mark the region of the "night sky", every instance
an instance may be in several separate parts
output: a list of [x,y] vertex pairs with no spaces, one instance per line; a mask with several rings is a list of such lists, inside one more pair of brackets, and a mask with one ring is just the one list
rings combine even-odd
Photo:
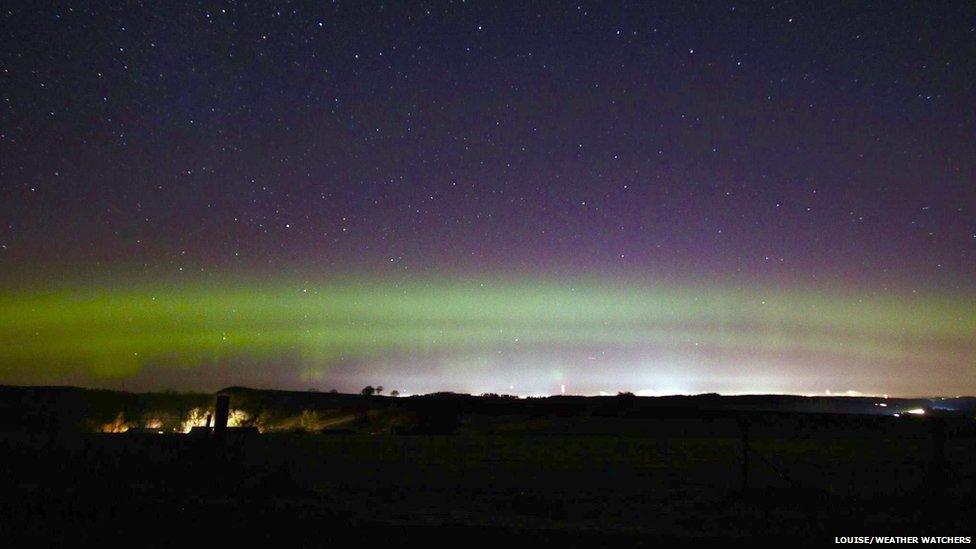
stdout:
[[213,390],[228,385],[353,391],[370,382],[406,393],[442,390],[535,394],[754,392],[950,395],[976,392],[976,7],[970,2],[752,3],[716,2],[456,3],[13,2],[3,7],[0,52],[0,383],[72,384],[131,389]]

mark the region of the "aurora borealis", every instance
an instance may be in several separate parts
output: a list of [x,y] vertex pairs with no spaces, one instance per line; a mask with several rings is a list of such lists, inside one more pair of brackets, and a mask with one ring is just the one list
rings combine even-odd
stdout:
[[[967,376],[976,352],[971,336],[976,324],[975,303],[933,296],[910,299],[857,299],[796,292],[763,292],[712,287],[646,287],[590,281],[571,285],[565,283],[416,281],[360,283],[349,281],[317,286],[238,284],[227,287],[205,284],[27,293],[4,299],[3,342],[0,365],[7,376],[28,384],[68,380],[88,385],[154,386],[230,382],[242,374],[255,381],[298,389],[333,384],[350,391],[365,378],[407,391],[458,390],[549,394],[564,386],[585,393],[633,390],[649,393],[701,392],[718,388],[726,392],[837,392],[935,394],[953,389],[941,380]],[[898,382],[907,372],[929,372],[929,381]]]
[[481,3],[157,3],[13,3],[0,18],[0,384],[67,384],[140,390],[213,390],[228,386],[355,391],[369,383],[406,393],[442,391],[532,394],[703,393],[889,394],[899,396],[976,394],[976,13],[973,6],[846,3]]

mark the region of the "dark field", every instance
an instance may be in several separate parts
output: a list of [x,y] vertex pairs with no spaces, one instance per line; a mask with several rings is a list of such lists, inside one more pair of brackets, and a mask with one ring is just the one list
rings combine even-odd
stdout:
[[[683,407],[634,405],[643,399],[582,399],[586,407],[565,406],[565,401],[541,398],[530,411],[522,401],[507,402],[493,414],[453,399],[368,399],[339,395],[359,407],[349,429],[328,433],[292,431],[249,436],[239,433],[221,441],[169,433],[153,435],[88,433],[63,428],[56,431],[6,430],[0,437],[4,466],[0,476],[4,533],[32,544],[76,539],[139,540],[140,545],[164,544],[216,531],[227,539],[267,543],[322,543],[354,536],[364,541],[406,543],[432,538],[537,540],[584,546],[651,543],[662,538],[734,538],[772,536],[827,543],[841,535],[972,535],[976,504],[976,440],[972,415],[956,414],[942,419],[719,409],[693,402]],[[743,421],[748,423],[748,482],[743,486]],[[944,433],[944,452],[935,449],[936,420]],[[429,434],[432,425],[451,434]]]

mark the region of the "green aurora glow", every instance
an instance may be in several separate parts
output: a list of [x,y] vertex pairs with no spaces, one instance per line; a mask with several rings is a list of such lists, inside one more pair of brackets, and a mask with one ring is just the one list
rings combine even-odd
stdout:
[[[976,393],[976,301],[952,296],[869,298],[762,289],[743,290],[719,287],[538,282],[534,283],[430,281],[290,285],[194,283],[178,286],[135,284],[110,290],[72,287],[56,291],[19,291],[0,294],[0,374],[4,383],[70,383],[119,387],[153,376],[179,386],[181,373],[200,372],[217,364],[233,365],[244,358],[263,364],[266,379],[280,375],[281,386],[342,381],[344,365],[351,360],[382,377],[408,387],[412,376],[433,370],[445,390],[500,391],[515,383],[531,391],[556,392],[559,383],[570,383],[580,392],[661,386],[656,375],[680,376],[693,390],[815,392],[852,389],[900,394],[939,392],[943,394]],[[510,363],[504,372],[489,371],[500,360]],[[772,386],[755,381],[773,377],[782,380]],[[242,369],[239,384],[248,385],[249,377]],[[279,363],[282,356],[290,357],[287,367]],[[207,389],[211,387],[178,386],[182,389]]]

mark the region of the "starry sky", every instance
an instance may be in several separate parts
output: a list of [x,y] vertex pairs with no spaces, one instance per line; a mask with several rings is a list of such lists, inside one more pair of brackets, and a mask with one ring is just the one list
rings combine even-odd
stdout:
[[8,2],[0,16],[0,383],[73,384],[131,389],[216,389],[228,385],[355,390],[370,382],[405,392],[448,390],[526,394],[725,392],[976,394],[976,5],[966,2],[708,2],[57,2]]

